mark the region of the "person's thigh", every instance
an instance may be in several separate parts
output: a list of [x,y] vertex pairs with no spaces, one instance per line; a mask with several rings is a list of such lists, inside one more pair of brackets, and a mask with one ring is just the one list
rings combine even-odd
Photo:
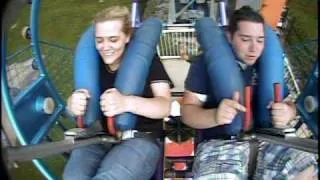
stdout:
[[249,142],[238,142],[234,140],[212,140],[210,141],[201,143],[198,147],[195,158],[193,166],[194,179],[222,179],[226,180],[243,179],[247,179],[248,175],[248,170],[249,148]]
[[63,179],[66,180],[88,180],[92,178],[96,173],[100,165],[101,161],[111,146],[107,145],[95,144],[97,145],[91,145],[80,148],[74,149],[72,152],[64,169],[63,175]]
[[300,173],[312,166],[317,167],[317,162],[316,155],[280,145],[266,143],[265,141],[260,145],[260,149],[258,154],[256,171],[255,174],[254,179],[293,179]]
[[134,139],[130,139],[125,141],[111,149],[109,153],[105,157],[102,162],[100,167],[96,175],[93,179],[96,180],[146,180],[150,179],[155,172],[160,158],[160,149],[158,145],[148,140],[141,138],[136,138]]

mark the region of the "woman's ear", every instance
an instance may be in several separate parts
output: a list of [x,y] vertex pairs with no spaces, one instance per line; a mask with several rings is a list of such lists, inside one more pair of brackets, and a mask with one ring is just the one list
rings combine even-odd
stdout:
[[126,39],[126,43],[128,43],[130,41],[131,37],[132,36],[127,36]]
[[126,37],[126,43],[128,43],[131,39],[132,33],[129,33]]

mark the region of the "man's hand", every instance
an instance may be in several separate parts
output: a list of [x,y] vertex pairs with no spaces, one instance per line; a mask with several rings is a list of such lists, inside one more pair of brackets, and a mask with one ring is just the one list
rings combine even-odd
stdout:
[[296,113],[296,109],[294,104],[293,103],[285,102],[280,102],[276,103],[272,102],[271,107],[272,122],[275,128],[286,128],[290,120],[291,120],[295,117]]
[[100,97],[100,107],[102,111],[105,116],[110,117],[120,114],[124,112],[128,112],[130,108],[132,99],[131,96],[126,96],[121,94],[117,89],[113,88],[105,91]]
[[230,124],[231,124],[235,116],[237,115],[238,111],[246,112],[246,108],[242,105],[239,103],[240,99],[240,94],[238,91],[233,94],[233,98],[232,100],[228,99],[223,99],[220,103],[217,109],[216,114],[216,118],[215,118],[217,125]]
[[87,108],[88,100],[90,99],[90,95],[88,90],[84,89],[79,89],[75,91],[74,91],[70,98],[69,97],[68,104],[68,108],[71,113],[76,116],[81,116],[85,114]]

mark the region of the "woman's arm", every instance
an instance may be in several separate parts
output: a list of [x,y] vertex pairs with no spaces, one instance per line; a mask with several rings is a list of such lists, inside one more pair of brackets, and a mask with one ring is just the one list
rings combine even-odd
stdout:
[[129,105],[127,111],[135,114],[147,117],[153,119],[158,119],[163,118],[169,115],[170,111],[171,103],[171,94],[169,84],[164,82],[160,82],[158,83],[152,83],[151,86],[152,92],[154,97],[152,98],[146,98],[134,96],[129,96],[128,99],[130,106]]
[[120,114],[124,112],[131,112],[131,113],[147,117],[153,119],[158,119],[163,118],[169,115],[171,102],[171,96],[169,84],[165,82],[158,82],[153,84],[152,82],[151,87],[154,98],[147,98],[135,96],[128,96],[122,95],[116,88],[106,90],[100,98],[100,103],[101,109],[105,116],[114,116]]

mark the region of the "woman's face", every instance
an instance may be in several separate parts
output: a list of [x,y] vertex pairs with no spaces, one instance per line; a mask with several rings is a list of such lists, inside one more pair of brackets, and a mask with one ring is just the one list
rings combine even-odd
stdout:
[[111,20],[109,21],[99,22],[95,24],[96,47],[100,54],[105,64],[109,66],[111,70],[115,70],[119,67],[121,59],[125,49],[126,45],[129,41],[130,39],[130,35],[125,34],[123,31],[123,25],[122,21],[118,20]]

